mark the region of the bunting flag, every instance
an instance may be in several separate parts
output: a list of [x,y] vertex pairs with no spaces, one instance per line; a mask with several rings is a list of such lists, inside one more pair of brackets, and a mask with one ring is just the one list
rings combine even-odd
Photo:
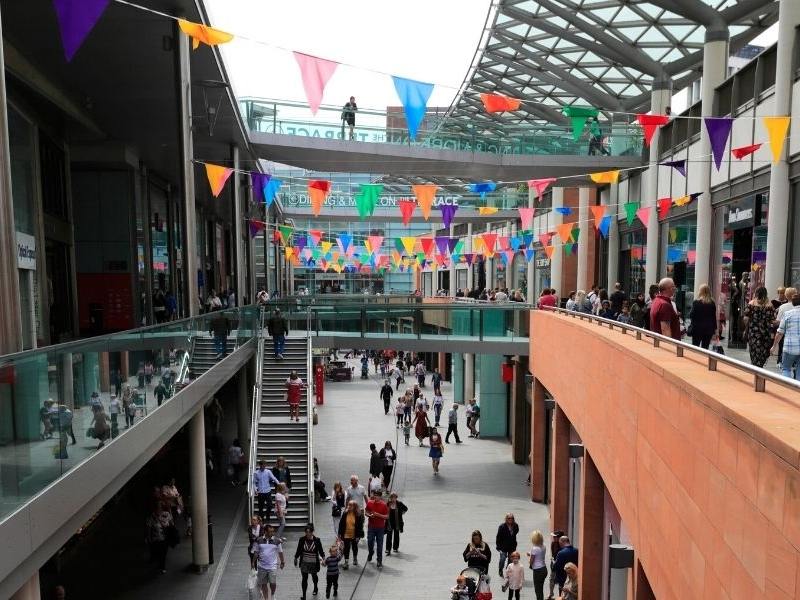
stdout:
[[497,241],[497,247],[502,251],[506,251],[509,247],[509,236],[498,236]]
[[607,205],[594,205],[589,207],[593,215],[595,227],[599,229],[599,225],[602,218],[606,215],[607,209]]
[[307,244],[308,236],[299,236],[295,241],[296,255],[299,255],[305,248]]
[[425,220],[429,220],[431,208],[433,204],[438,186],[433,184],[419,184],[415,185],[412,185],[412,191],[416,199]]
[[303,85],[312,115],[316,115],[323,98],[324,90],[327,83],[337,68],[339,63],[295,51],[293,54],[300,68]]
[[687,250],[687,260],[688,264],[695,264],[696,260],[696,250]]
[[320,230],[309,230],[308,233],[312,240],[312,242],[315,246],[319,245],[322,238],[324,232]]
[[399,200],[398,205],[402,217],[402,221],[404,226],[408,226],[411,219],[413,213],[417,205],[414,201],[408,200]]
[[715,163],[717,170],[719,171],[723,157],[725,148],[732,128],[733,119],[728,117],[704,117],[704,121],[708,135]]
[[672,198],[662,198],[657,201],[659,218],[663,220],[668,217],[669,211],[672,205]]
[[612,219],[612,215],[605,215],[601,220],[598,229],[604,239],[608,238],[609,231]]
[[417,240],[417,238],[412,236],[407,236],[403,237],[398,238],[401,242],[406,254],[409,255],[413,255]]
[[548,188],[549,185],[557,181],[557,178],[544,178],[540,179],[532,179],[527,181],[529,189],[534,188],[537,193],[538,201],[541,202],[544,191]]
[[286,259],[290,259],[293,257],[294,253],[294,248],[290,246],[286,246],[284,249]]
[[266,202],[265,189],[271,177],[270,175],[258,172],[251,172],[250,175],[254,196],[260,194],[264,199],[265,204]]
[[452,238],[448,238],[448,250],[450,254],[460,254],[463,250],[463,246],[464,242],[455,237],[450,237]]
[[566,216],[572,214],[572,208],[568,207],[562,207],[564,206],[560,207],[556,207],[554,210],[559,213]]
[[772,116],[763,118],[763,124],[767,131],[774,164],[780,161],[786,139],[786,135],[790,124],[790,117],[786,116]]
[[436,236],[435,241],[437,249],[440,255],[445,255],[448,253],[449,243],[450,238],[445,236]]
[[548,259],[551,259],[553,255],[555,248],[554,246],[550,245],[544,247],[544,250]]
[[534,236],[532,232],[527,232],[523,233],[523,245],[527,247],[531,247],[532,245]]
[[363,220],[366,216],[372,216],[383,188],[383,184],[362,184],[358,193],[355,197],[356,204],[360,218]]
[[435,242],[433,238],[426,238],[422,237],[424,238],[419,238],[420,246],[425,257],[429,258],[432,254],[435,246]]
[[504,264],[508,265],[512,265],[514,257],[516,253],[512,250],[507,250],[503,252],[502,257]]
[[756,152],[764,144],[758,143],[759,144],[754,144],[731,149],[731,153],[735,158],[740,160],[747,156],[752,154]]
[[228,179],[233,172],[233,169],[218,165],[206,163],[205,166],[207,176],[211,189],[212,194],[214,197],[218,197],[225,185]]
[[546,246],[550,245],[551,240],[555,232],[545,232],[547,233],[542,233],[538,235],[538,240],[542,246]]
[[283,225],[278,226],[279,238],[282,244],[286,246],[291,246],[291,240],[294,227]]
[[369,253],[373,254],[379,251],[382,245],[385,236],[374,235],[370,235],[367,239],[367,243],[369,244],[368,251]]
[[557,232],[563,243],[567,243],[570,241],[571,237],[572,230],[574,226],[574,223],[565,223],[556,226]]
[[599,110],[592,107],[570,106],[566,106],[562,109],[562,113],[566,116],[571,119],[573,140],[578,141],[583,133],[583,132],[587,119],[595,117],[599,114]]
[[253,238],[257,236],[259,232],[265,230],[266,226],[266,223],[252,219],[248,219],[249,226],[249,230],[250,238]]
[[495,246],[497,238],[497,234],[493,233],[483,233],[480,237],[485,249],[484,255],[491,257],[494,256],[495,250]]
[[197,49],[201,42],[209,46],[213,46],[229,42],[233,39],[233,35],[218,29],[215,29],[203,24],[187,21],[182,19],[178,19],[178,23],[181,30],[187,35],[192,38],[192,46],[193,50]]
[[417,131],[424,117],[426,110],[427,102],[433,90],[434,85],[432,84],[394,76],[392,76],[393,83],[404,110],[409,134],[412,140],[416,138]]
[[441,212],[443,224],[448,229],[458,209],[458,205],[451,205],[441,204],[439,208]]
[[275,198],[282,184],[282,180],[272,177],[270,177],[263,188],[263,192],[265,200],[266,207],[269,208],[272,202]]
[[670,122],[670,117],[665,115],[647,114],[638,114],[636,116],[638,123],[643,127],[645,145],[649,146],[656,129]]
[[574,227],[572,231],[571,235],[573,242],[577,242],[579,241],[579,237],[581,230],[579,227]]
[[497,213],[499,210],[499,208],[495,207],[482,206],[477,208],[480,215],[491,215]]
[[313,213],[315,216],[319,215],[322,207],[327,196],[331,189],[331,182],[326,180],[309,180],[308,185],[308,191]]
[[568,256],[572,255],[576,245],[575,243],[565,243],[564,246],[565,254]]
[[480,97],[485,109],[488,113],[492,113],[518,110],[521,104],[521,100],[496,94],[482,93],[481,92]]
[[535,250],[530,248],[529,248],[525,250],[525,254],[526,260],[529,263],[534,259],[535,255]]
[[521,222],[521,226],[523,230],[527,230],[532,228],[533,219],[534,215],[534,208],[519,207],[518,210],[520,217]]
[[396,268],[400,266],[402,256],[400,254],[397,250],[393,249],[391,253],[391,258],[393,263]]
[[320,244],[322,251],[323,255],[328,255],[333,245],[333,242],[329,241],[322,241]]
[[482,182],[478,183],[469,184],[468,187],[469,191],[480,194],[481,199],[484,199],[487,193],[495,191],[497,184],[494,182]]
[[676,206],[683,206],[689,203],[694,200],[698,197],[702,195],[702,192],[697,192],[678,198],[673,201]]
[[97,23],[111,0],[53,0],[54,7],[58,23],[66,61],[70,62],[88,35]]
[[609,184],[618,182],[619,174],[620,170],[613,170],[609,171],[592,173],[589,175],[592,181],[599,184],[601,183],[605,183]]
[[475,254],[473,253],[466,253],[463,255],[466,262],[470,267],[472,266],[475,258]]
[[519,251],[522,244],[522,240],[518,236],[514,236],[510,238],[510,244],[511,248],[515,251]]
[[343,253],[347,254],[350,249],[352,244],[353,238],[352,234],[340,234],[337,238],[337,243]]
[[659,165],[674,168],[683,176],[686,177],[686,159],[677,160],[667,161],[659,163]]
[[639,207],[639,203],[635,202],[629,202],[624,204],[624,207],[626,214],[627,223],[629,226],[633,224],[636,213]]
[[648,226],[649,215],[652,207],[643,207],[636,210],[636,215],[643,224],[646,229]]

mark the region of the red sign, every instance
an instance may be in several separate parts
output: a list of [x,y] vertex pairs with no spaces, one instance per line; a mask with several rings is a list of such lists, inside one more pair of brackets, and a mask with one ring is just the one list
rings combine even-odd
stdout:
[[323,365],[319,364],[315,366],[314,375],[314,383],[316,402],[317,405],[322,405],[324,402],[323,394],[324,378],[324,369]]
[[505,383],[511,383],[513,380],[513,364],[505,363],[501,365],[502,371],[502,381]]

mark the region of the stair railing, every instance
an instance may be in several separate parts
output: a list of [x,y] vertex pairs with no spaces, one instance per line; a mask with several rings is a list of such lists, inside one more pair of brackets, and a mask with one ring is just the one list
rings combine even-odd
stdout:
[[255,371],[256,382],[253,388],[251,414],[251,425],[248,467],[249,468],[247,489],[249,500],[249,516],[254,515],[254,506],[255,490],[253,476],[256,467],[257,455],[259,420],[260,422],[261,408],[262,376],[264,345],[265,341],[263,333],[264,329],[265,309],[261,306],[258,321],[258,330],[256,334],[258,342],[258,348],[256,356],[257,364]]
[[309,304],[306,309],[307,370],[306,402],[307,408],[307,455],[308,459],[307,476],[307,489],[309,512],[309,522],[315,523],[315,497],[313,459],[313,444],[312,440],[313,432],[313,416],[314,404],[312,400],[313,396],[313,367],[311,325],[311,307]]

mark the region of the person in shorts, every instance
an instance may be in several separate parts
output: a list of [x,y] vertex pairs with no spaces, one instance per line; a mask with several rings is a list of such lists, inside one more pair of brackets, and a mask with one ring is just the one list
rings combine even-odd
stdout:
[[[264,598],[275,596],[277,585],[277,572],[278,564],[282,570],[285,564],[282,546],[279,539],[274,537],[274,528],[267,524],[263,536],[257,540],[255,551],[257,570],[257,584]],[[269,586],[270,589],[269,594],[267,589]]]
[[344,138],[344,124],[348,125],[349,129],[349,140],[354,140],[355,113],[357,112],[358,108],[354,97],[352,95],[348,102],[343,107],[341,115],[342,123],[342,138]]

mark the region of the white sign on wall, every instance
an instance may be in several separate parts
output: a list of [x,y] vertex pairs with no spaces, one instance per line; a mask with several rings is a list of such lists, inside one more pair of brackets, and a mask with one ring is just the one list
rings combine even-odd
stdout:
[[36,270],[36,242],[33,236],[16,231],[17,253],[17,261],[19,269]]

